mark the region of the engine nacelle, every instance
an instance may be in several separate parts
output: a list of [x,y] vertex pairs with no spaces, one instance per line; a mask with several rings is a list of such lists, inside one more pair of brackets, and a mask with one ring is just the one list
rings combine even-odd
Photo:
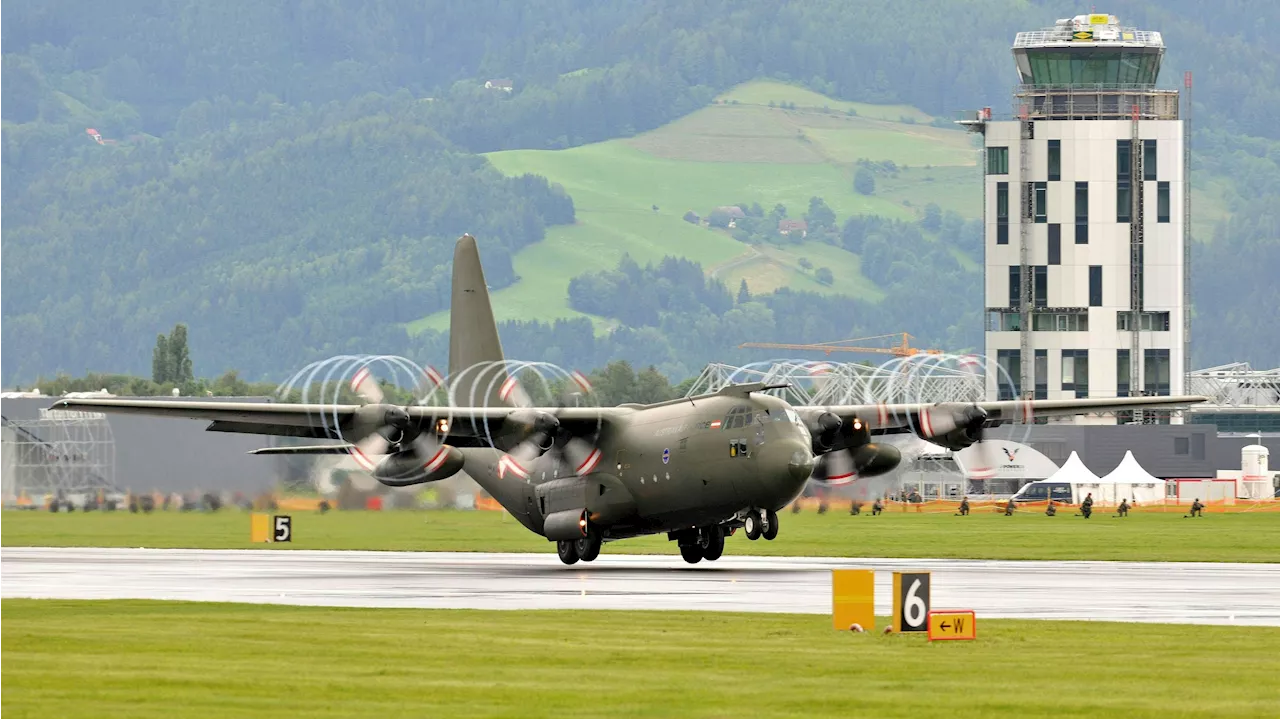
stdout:
[[499,436],[495,438],[498,447],[507,450],[531,438],[536,438],[539,449],[544,451],[550,448],[554,434],[561,424],[555,416],[540,410],[520,409],[510,412],[502,423]]
[[870,477],[882,475],[892,471],[898,466],[901,460],[901,452],[893,445],[868,443],[852,451],[853,455],[854,470],[859,477]]
[[954,451],[959,451],[972,445],[980,439],[982,427],[987,418],[987,413],[978,406],[955,403],[943,403],[924,408],[915,415],[912,428],[915,434],[921,438]]
[[575,540],[587,536],[588,524],[588,510],[584,509],[565,510],[551,513],[544,519],[543,534],[548,540]]
[[806,421],[806,425],[812,437],[812,451],[816,456],[835,450],[850,448],[866,444],[870,441],[870,429],[858,417],[845,421],[832,412],[824,412]]
[[394,487],[402,487],[442,480],[452,476],[462,469],[465,460],[460,450],[449,445],[441,445],[431,457],[423,458],[412,450],[390,455],[380,462],[373,472],[373,476],[384,485]]

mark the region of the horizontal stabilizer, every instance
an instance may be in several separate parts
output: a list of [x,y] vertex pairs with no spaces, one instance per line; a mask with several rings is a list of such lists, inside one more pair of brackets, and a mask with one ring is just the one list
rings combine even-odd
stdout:
[[348,454],[353,445],[347,444],[327,444],[325,445],[268,447],[251,450],[248,454],[261,455],[321,455]]

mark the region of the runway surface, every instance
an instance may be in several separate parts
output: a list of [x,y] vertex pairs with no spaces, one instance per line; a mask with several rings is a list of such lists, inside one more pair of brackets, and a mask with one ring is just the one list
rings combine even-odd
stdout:
[[972,608],[982,617],[1263,625],[1280,626],[1280,564],[1139,563],[1121,562],[1028,562],[968,560],[722,557],[718,562],[687,565],[675,556],[603,555],[593,563],[564,567],[553,554],[429,553],[267,550],[188,550],[6,547],[0,550],[0,593],[4,597],[87,599],[158,599],[336,606],[504,609],[606,609],[695,610],[830,613],[830,570],[836,567],[876,569],[876,610],[881,616],[891,613],[892,570],[931,570],[933,608]]

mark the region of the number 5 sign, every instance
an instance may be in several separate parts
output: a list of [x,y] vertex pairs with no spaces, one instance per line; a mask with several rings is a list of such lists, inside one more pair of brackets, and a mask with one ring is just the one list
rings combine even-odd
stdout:
[[895,632],[923,632],[928,630],[928,616],[930,609],[930,572],[895,572],[893,583],[893,610],[892,627]]

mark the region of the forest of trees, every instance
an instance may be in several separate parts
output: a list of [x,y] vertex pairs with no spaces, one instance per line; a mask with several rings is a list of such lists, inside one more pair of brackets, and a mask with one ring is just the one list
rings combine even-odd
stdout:
[[[558,148],[643,132],[688,113],[739,81],[778,77],[842,99],[913,104],[940,117],[978,106],[1007,107],[1013,72],[1008,47],[1015,31],[1040,27],[1071,11],[1057,4],[1011,0],[829,3],[764,0],[645,0],[631,4],[570,0],[445,2],[294,0],[277,3],[138,0],[93,13],[74,3],[6,2],[3,29],[3,383],[10,384],[63,370],[146,373],[156,333],[181,322],[188,326],[198,375],[237,367],[249,379],[278,379],[310,360],[343,352],[388,352],[442,364],[442,335],[409,336],[403,324],[447,305],[451,242],[464,230],[485,238],[486,277],[495,289],[515,282],[511,255],[543,238],[546,226],[574,222],[573,199],[538,177],[504,178],[475,153],[512,148]],[[1106,9],[1127,23],[1161,30],[1169,50],[1162,77],[1172,87],[1185,69],[1196,71],[1193,182],[1217,186],[1229,217],[1193,249],[1193,365],[1244,359],[1275,365],[1280,338],[1271,328],[1280,250],[1280,56],[1268,30],[1280,25],[1280,4],[1227,0],[1209,5],[1188,0],[1116,0]],[[825,230],[828,239],[863,255],[863,269],[888,295],[877,305],[781,292],[728,307],[699,299],[688,313],[640,302],[643,317],[622,319],[616,300],[585,297],[582,283],[618,280],[582,277],[574,304],[596,302],[599,313],[623,320],[612,334],[594,337],[586,320],[503,328],[509,354],[600,366],[619,356],[672,373],[697,371],[703,358],[732,359],[741,326],[757,326],[753,335],[823,341],[868,329],[907,328],[932,346],[973,347],[980,335],[980,274],[959,265],[948,244],[978,258],[975,229],[945,213],[916,224],[836,217]],[[490,78],[512,79],[513,93],[483,89]]]

